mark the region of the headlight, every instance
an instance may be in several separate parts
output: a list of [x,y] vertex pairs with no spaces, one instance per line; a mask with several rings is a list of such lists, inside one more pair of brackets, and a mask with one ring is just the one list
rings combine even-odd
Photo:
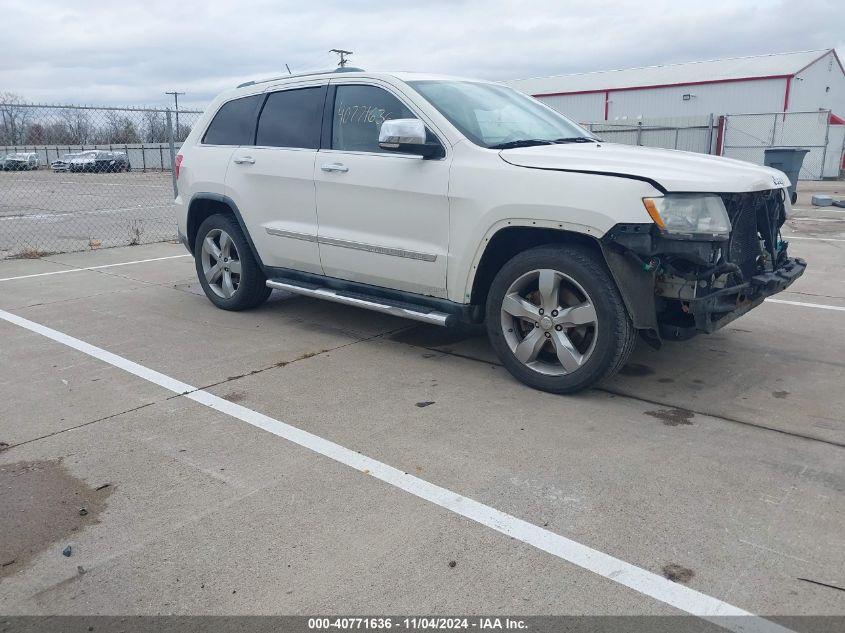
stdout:
[[709,240],[721,240],[729,238],[731,225],[723,200],[718,195],[698,194],[668,194],[663,197],[643,198],[645,209],[666,238]]

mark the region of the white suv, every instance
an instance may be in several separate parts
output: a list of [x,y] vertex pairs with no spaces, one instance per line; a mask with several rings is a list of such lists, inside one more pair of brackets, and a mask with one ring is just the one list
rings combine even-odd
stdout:
[[546,106],[507,87],[488,82],[410,73],[373,73],[345,70],[248,82],[218,96],[199,120],[176,158],[178,226],[183,243],[195,257],[198,276],[208,298],[221,309],[238,310],[260,305],[274,288],[445,326],[485,322],[492,346],[512,375],[535,388],[561,393],[583,390],[612,374],[625,363],[638,334],[652,345],[717,329],[789,285],[805,271],[805,261],[789,257],[779,231],[789,209],[786,176],[777,170],[710,156],[605,143]]

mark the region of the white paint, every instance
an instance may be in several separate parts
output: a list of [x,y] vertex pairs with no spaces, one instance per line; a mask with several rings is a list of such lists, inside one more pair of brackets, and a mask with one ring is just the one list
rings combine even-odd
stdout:
[[47,276],[71,273],[73,272],[88,271],[110,268],[135,264],[174,259],[178,258],[191,257],[190,254],[169,256],[124,262],[104,265],[80,268],[71,268],[55,271],[4,278],[0,278],[0,282],[24,279]]
[[794,633],[785,628],[739,608],[562,536],[447,489],[431,483],[323,438],[212,394],[58,331],[0,309],[1,319],[79,351],[205,406],[242,421],[369,475],[413,495],[550,554],[675,608],[736,632]]
[[[792,207],[793,211],[810,212],[815,211],[819,211],[839,213],[845,213],[845,209],[843,209],[831,206],[823,207],[822,206],[804,207],[796,205]],[[790,217],[789,219],[814,219],[812,218],[807,218],[803,217],[799,218],[794,218]]]
[[797,240],[820,241],[845,242],[845,239],[839,238],[824,238],[802,237],[785,235],[784,237],[788,240]]
[[108,214],[114,213],[136,211],[147,211],[155,209],[172,208],[173,204],[166,205],[144,206],[140,206],[110,209],[102,209],[87,211],[81,211],[50,213],[26,214],[19,214],[0,217],[0,221],[10,221],[47,220],[68,217]]
[[[81,181],[58,181],[58,184],[67,185],[91,186],[89,185],[108,186],[140,187],[147,188],[155,188],[170,189],[171,185],[153,185],[144,183],[104,182],[91,181],[87,180]],[[10,180],[13,182],[40,183],[46,182],[49,184],[55,184],[50,181],[38,178],[18,178]],[[169,179],[169,171],[167,176]]]
[[845,307],[803,302],[790,301],[786,300],[767,298],[764,302],[797,306],[831,310],[838,311],[845,311]]

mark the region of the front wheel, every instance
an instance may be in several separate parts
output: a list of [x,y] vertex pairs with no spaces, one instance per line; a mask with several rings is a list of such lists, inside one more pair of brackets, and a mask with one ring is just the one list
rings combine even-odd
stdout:
[[264,302],[270,295],[271,289],[266,286],[266,278],[254,256],[239,225],[233,217],[226,215],[212,215],[200,225],[194,245],[195,264],[199,280],[208,299],[219,308],[236,311],[253,308]]
[[505,366],[517,379],[534,388],[555,393],[571,393],[591,387],[614,373],[625,363],[633,348],[636,334],[616,286],[602,258],[586,248],[575,246],[542,246],[520,253],[504,265],[495,278],[489,291],[486,309],[487,331],[492,346]]

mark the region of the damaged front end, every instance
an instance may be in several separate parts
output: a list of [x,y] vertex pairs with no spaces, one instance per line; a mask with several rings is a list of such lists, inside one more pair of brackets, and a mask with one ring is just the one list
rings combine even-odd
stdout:
[[635,325],[650,343],[658,346],[661,339],[685,340],[700,332],[713,332],[757,306],[767,297],[785,289],[804,273],[806,262],[799,258],[790,258],[780,232],[790,205],[782,188],[753,192],[700,195],[684,194],[646,200],[645,205],[655,224],[619,224],[603,237],[602,246],[609,266],[620,288]]

